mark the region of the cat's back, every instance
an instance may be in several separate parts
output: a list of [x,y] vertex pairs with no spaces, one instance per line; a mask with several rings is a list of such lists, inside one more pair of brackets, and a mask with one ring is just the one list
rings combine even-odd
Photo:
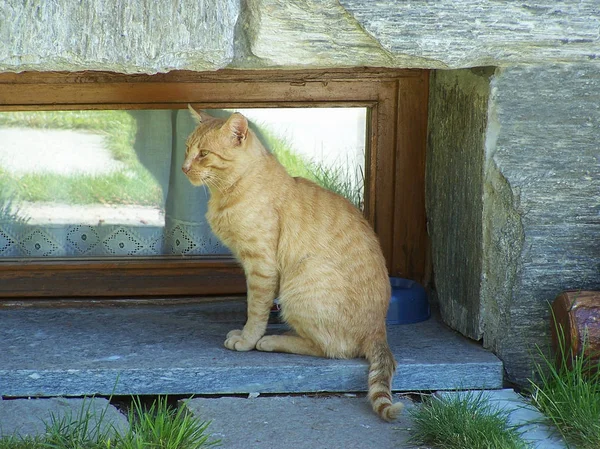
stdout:
[[380,267],[385,264],[377,237],[367,221],[359,210],[346,199],[304,178],[294,178],[293,186],[288,190],[281,212],[281,250],[290,258],[323,257],[328,259],[347,260],[359,255],[362,260]]

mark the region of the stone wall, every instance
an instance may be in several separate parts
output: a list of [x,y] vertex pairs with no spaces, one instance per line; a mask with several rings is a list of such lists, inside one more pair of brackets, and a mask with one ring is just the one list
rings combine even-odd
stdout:
[[153,73],[181,69],[204,71],[224,68],[265,69],[330,68],[366,66],[433,69],[431,80],[427,186],[427,208],[438,297],[444,319],[456,329],[474,339],[480,339],[503,358],[510,379],[522,381],[530,374],[532,345],[548,343],[548,302],[566,288],[600,288],[600,144],[600,4],[595,0],[508,2],[501,0],[382,1],[344,0],[185,0],[178,2],[105,2],[101,0],[25,2],[10,0],[0,3],[0,72],[29,70],[52,71],[110,70],[126,73]]
[[181,0],[177,2],[152,2],[137,0],[122,2],[57,0],[32,2],[8,0],[0,3],[0,71],[43,70],[111,70],[126,73],[155,73],[178,69],[213,70],[224,68],[311,68],[365,66],[447,69],[486,66],[507,66],[555,61],[583,62],[600,58],[600,4],[595,0],[541,1],[507,2],[503,0],[380,1],[348,0]]
[[428,231],[433,243],[432,256],[437,294],[442,315],[455,328],[477,341],[482,337],[480,322],[480,306],[482,259],[483,169],[489,95],[489,78],[494,69],[480,70],[462,69],[464,70],[438,71],[431,76],[426,184]]
[[600,289],[600,74],[598,64],[504,67],[491,72],[484,70],[437,71],[431,80],[428,152],[427,207],[437,291],[443,316],[451,326],[474,339],[480,339],[503,360],[510,379],[523,384],[530,375],[536,344],[545,348],[549,333],[549,303],[564,289]]
[[572,64],[516,67],[498,70],[492,79],[488,129],[497,129],[498,133],[490,132],[485,151],[483,246],[483,278],[482,299],[484,344],[498,353],[505,362],[510,377],[522,383],[529,374],[530,351],[535,353],[534,344],[544,345],[547,341],[549,316],[548,304],[564,289],[600,289],[600,64]]

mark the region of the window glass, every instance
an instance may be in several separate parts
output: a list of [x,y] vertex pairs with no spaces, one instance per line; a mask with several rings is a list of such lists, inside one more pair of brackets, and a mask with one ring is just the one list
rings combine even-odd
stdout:
[[[212,233],[204,217],[209,194],[207,189],[193,187],[181,171],[187,137],[195,125],[187,110],[174,110],[0,112],[0,258],[77,257],[108,257],[170,255],[192,256],[229,253]],[[363,208],[366,108],[302,108],[298,109],[240,109],[249,119],[260,138],[294,176],[304,176],[347,197],[359,208]],[[215,115],[227,114],[232,111],[206,111]]]

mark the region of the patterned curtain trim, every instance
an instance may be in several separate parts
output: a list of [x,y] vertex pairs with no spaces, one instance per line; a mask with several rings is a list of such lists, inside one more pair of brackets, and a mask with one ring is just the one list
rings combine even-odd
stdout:
[[91,225],[16,225],[12,223],[0,223],[0,258],[11,257],[43,258],[48,257],[95,257],[177,255],[187,256],[217,254],[230,254],[229,250],[211,233],[207,224],[186,222],[167,217],[166,227],[151,226]]

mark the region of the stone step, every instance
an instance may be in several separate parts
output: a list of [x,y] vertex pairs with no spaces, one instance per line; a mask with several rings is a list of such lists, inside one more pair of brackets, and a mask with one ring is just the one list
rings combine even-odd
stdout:
[[[367,386],[367,362],[361,359],[339,360],[253,351],[245,353],[229,351],[222,346],[227,331],[243,326],[245,316],[245,303],[238,301],[207,304],[135,307],[38,309],[29,308],[0,310],[0,395],[7,397],[34,397],[108,395],[203,394],[334,392],[364,391]],[[388,339],[399,365],[393,381],[393,389],[398,391],[462,389],[497,389],[502,387],[503,366],[500,360],[477,344],[452,331],[434,317],[424,322],[408,325],[389,325]],[[269,332],[281,332],[286,329],[280,324],[270,325]]]

